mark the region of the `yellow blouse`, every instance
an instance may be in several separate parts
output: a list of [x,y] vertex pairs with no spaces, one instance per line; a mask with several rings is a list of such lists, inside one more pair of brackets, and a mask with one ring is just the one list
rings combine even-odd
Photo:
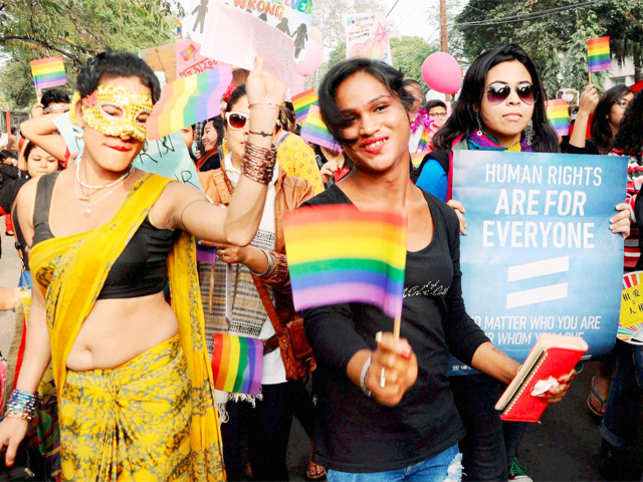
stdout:
[[324,190],[323,180],[316,162],[315,153],[313,149],[299,136],[290,132],[277,149],[277,161],[279,168],[285,172],[288,176],[298,177],[307,181],[312,186],[315,196]]

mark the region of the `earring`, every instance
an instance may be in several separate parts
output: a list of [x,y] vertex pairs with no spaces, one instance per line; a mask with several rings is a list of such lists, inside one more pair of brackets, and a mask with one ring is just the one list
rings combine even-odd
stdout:
[[532,145],[534,137],[534,134],[533,123],[531,119],[524,131],[525,138],[527,142],[528,145]]
[[477,132],[475,133],[479,136],[482,136],[483,134],[482,125],[479,114],[480,113],[476,112],[476,120],[478,128]]

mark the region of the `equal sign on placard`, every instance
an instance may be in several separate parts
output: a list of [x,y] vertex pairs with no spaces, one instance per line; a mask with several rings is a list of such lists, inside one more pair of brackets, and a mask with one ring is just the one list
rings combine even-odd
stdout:
[[[507,270],[507,280],[509,283],[547,276],[552,274],[569,272],[569,256],[547,259],[520,265],[509,266]],[[558,283],[536,288],[508,293],[506,300],[506,308],[510,309],[550,301],[566,298],[568,295],[568,283]]]

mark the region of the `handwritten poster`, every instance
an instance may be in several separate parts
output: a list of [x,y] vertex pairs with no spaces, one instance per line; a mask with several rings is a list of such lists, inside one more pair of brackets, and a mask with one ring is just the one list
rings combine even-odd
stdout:
[[620,315],[620,320],[617,337],[624,342],[639,345],[643,345],[643,288],[642,271],[637,271],[628,273],[623,276],[623,286]]
[[[194,163],[190,157],[183,138],[180,134],[173,134],[156,141],[146,141],[144,147],[134,161],[134,166],[144,171],[158,174],[181,182],[188,183],[199,189],[202,188]],[[82,138],[83,130],[72,123],[68,112],[58,117],[54,122],[59,132],[63,138],[70,152],[80,157],[84,148],[84,143]]]
[[196,74],[199,74],[216,67],[217,63],[214,59],[206,57],[201,54],[201,46],[195,41],[183,39],[176,42],[176,75],[181,78]]

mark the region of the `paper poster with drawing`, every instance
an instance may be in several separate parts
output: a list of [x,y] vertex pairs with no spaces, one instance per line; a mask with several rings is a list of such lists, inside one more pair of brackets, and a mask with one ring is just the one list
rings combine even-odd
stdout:
[[182,0],[182,5],[187,16],[183,19],[183,32],[185,37],[196,41],[202,45],[204,38],[209,31],[206,27],[206,19],[213,10],[217,10],[219,2],[247,13],[251,14],[286,35],[293,40],[296,58],[301,59],[310,38],[310,29],[312,25],[312,16],[313,0],[264,0],[260,1],[252,0]]
[[281,78],[289,86],[293,86],[296,77],[295,58],[295,46],[293,41],[289,36],[274,28],[257,17],[238,8],[233,7],[220,2],[213,2],[205,21],[205,30],[206,34],[201,44],[201,50],[203,55],[220,62],[250,70],[254,67],[255,58],[259,56],[263,59],[265,68]]
[[390,45],[390,35],[388,27],[385,20],[379,15],[374,13],[347,14],[344,19],[346,35],[346,58],[363,57],[381,60],[392,65],[392,57]]

